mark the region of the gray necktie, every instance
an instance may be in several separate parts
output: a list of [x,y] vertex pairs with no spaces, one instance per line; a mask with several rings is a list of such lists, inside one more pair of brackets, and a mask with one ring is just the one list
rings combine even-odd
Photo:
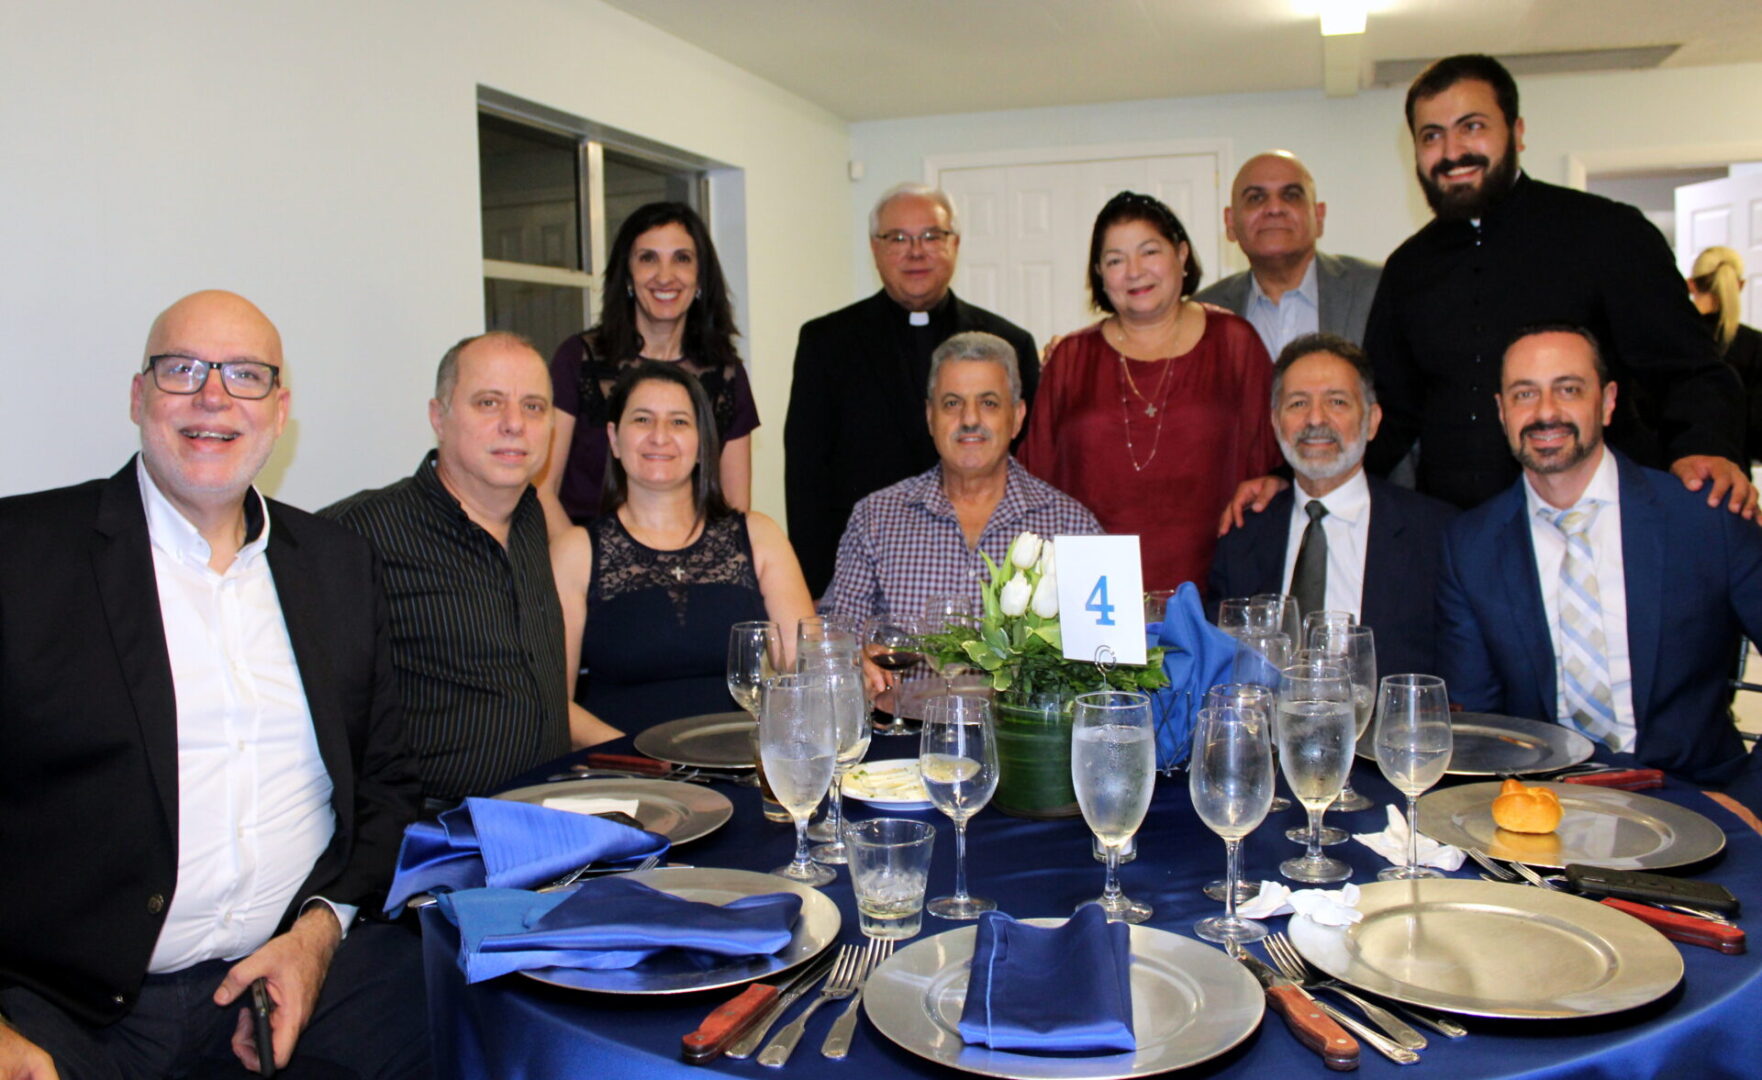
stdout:
[[1327,541],[1322,521],[1329,511],[1319,500],[1311,500],[1305,508],[1310,520],[1304,532],[1294,568],[1290,592],[1296,600],[1301,613],[1324,610],[1326,597]]

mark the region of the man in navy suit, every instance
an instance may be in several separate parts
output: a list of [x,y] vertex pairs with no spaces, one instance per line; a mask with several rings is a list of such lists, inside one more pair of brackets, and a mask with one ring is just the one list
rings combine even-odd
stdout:
[[1434,673],[1434,607],[1428,590],[1435,577],[1443,530],[1455,509],[1364,472],[1361,459],[1380,421],[1369,359],[1359,347],[1333,334],[1309,334],[1291,341],[1275,362],[1272,398],[1274,427],[1297,484],[1274,497],[1264,512],[1246,514],[1243,525],[1220,539],[1209,577],[1210,601],[1269,592],[1310,592],[1299,600],[1306,610],[1346,610],[1374,630],[1379,671],[1394,673]]
[[1457,519],[1448,531],[1438,591],[1441,669],[1453,700],[1466,708],[1559,722],[1589,735],[1607,755],[1666,770],[1694,783],[1720,786],[1753,808],[1762,804],[1762,758],[1746,752],[1730,716],[1728,683],[1740,633],[1762,635],[1762,530],[1691,493],[1669,474],[1639,466],[1604,445],[1603,432],[1615,409],[1616,393],[1594,338],[1580,327],[1556,326],[1523,330],[1504,353],[1497,403],[1505,434],[1524,474],[1509,490]]

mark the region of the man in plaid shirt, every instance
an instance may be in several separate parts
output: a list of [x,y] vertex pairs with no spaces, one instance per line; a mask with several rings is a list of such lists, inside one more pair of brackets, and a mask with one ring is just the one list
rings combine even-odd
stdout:
[[933,353],[925,414],[940,460],[931,470],[873,493],[857,503],[838,549],[834,578],[820,606],[825,613],[859,621],[882,611],[898,617],[921,615],[930,596],[964,595],[976,613],[987,572],[979,551],[1002,563],[1012,540],[1025,529],[1043,536],[1097,534],[1103,531],[1091,512],[1071,497],[1030,474],[1010,457],[1009,446],[1026,416],[1015,350],[1004,339],[982,331],[952,336]]

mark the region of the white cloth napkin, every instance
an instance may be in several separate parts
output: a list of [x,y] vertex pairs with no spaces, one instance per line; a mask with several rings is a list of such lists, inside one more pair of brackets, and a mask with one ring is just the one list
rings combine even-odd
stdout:
[[1259,893],[1252,900],[1237,906],[1237,914],[1245,918],[1262,919],[1276,915],[1296,913],[1304,916],[1321,925],[1344,926],[1359,922],[1364,916],[1355,908],[1360,896],[1358,886],[1348,883],[1338,890],[1307,889],[1294,891],[1275,881],[1261,881]]
[[[1407,865],[1408,831],[1405,815],[1394,805],[1386,806],[1388,826],[1384,832],[1355,834],[1354,839],[1395,865]],[[1422,835],[1418,839],[1416,851],[1420,865],[1454,872],[1461,867],[1466,857],[1462,850],[1436,841]]]
[[612,813],[622,813],[634,818],[640,805],[639,799],[620,799],[584,796],[552,796],[544,799],[542,805],[547,808],[588,815]]

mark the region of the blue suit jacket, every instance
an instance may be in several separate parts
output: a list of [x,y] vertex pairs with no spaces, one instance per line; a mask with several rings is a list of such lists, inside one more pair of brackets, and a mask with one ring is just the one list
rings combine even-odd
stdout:
[[[1362,623],[1374,629],[1379,673],[1432,673],[1438,670],[1434,653],[1435,609],[1432,594],[1445,527],[1457,514],[1452,506],[1371,475],[1369,479],[1371,509],[1360,614]],[[1273,499],[1263,513],[1248,515],[1244,525],[1219,540],[1208,580],[1208,610],[1213,612],[1221,598],[1285,591],[1284,567],[1294,495],[1289,487]]]
[[[1639,762],[1702,784],[1731,784],[1731,793],[1754,808],[1762,794],[1762,758],[1746,753],[1730,717],[1730,685],[1740,631],[1755,639],[1762,633],[1762,529],[1687,491],[1674,476],[1637,465],[1612,450],[1618,467],[1633,701],[1637,727],[1635,755]],[[1507,491],[1457,519],[1447,533],[1438,593],[1440,659],[1452,700],[1469,709],[1554,721],[1557,707],[1555,662],[1531,538],[1522,479]]]

